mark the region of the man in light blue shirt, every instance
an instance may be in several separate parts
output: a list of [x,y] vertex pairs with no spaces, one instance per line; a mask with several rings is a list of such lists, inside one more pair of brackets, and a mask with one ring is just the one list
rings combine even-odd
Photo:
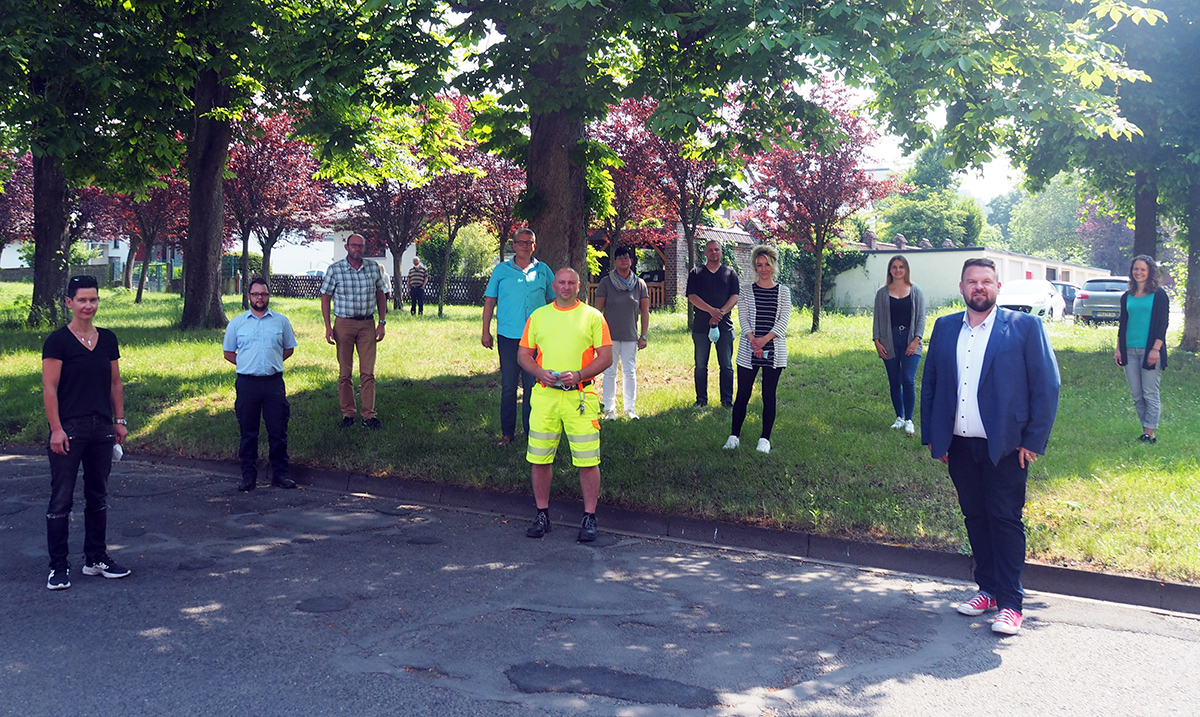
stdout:
[[497,318],[497,335],[502,383],[501,406],[501,432],[500,446],[508,445],[514,440],[516,423],[516,398],[518,381],[524,389],[523,426],[528,436],[530,411],[529,398],[533,389],[534,377],[521,369],[517,359],[519,344],[529,317],[532,313],[555,299],[553,288],[554,273],[549,267],[532,256],[536,248],[536,237],[531,229],[519,229],[513,241],[514,259],[495,266],[485,291],[481,343],[487,349],[493,349],[491,326],[493,312]]
[[260,416],[267,429],[272,485],[286,489],[296,489],[296,483],[290,478],[287,449],[287,426],[290,413],[283,376],[283,362],[292,355],[297,343],[290,321],[283,315],[269,310],[269,290],[264,280],[256,277],[251,282],[249,292],[250,310],[236,317],[228,324],[223,343],[224,358],[237,367],[235,412],[241,432],[239,452],[242,477],[237,489],[243,492],[253,490],[256,486]]

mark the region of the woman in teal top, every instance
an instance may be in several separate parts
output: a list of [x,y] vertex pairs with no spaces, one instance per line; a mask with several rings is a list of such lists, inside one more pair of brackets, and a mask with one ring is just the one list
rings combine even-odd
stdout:
[[1136,410],[1143,429],[1139,441],[1155,444],[1161,407],[1159,386],[1162,370],[1167,367],[1166,334],[1169,317],[1169,300],[1161,285],[1159,269],[1154,259],[1146,255],[1138,255],[1131,261],[1129,290],[1121,296],[1121,308],[1118,332],[1118,346],[1114,357],[1117,364],[1123,366]]

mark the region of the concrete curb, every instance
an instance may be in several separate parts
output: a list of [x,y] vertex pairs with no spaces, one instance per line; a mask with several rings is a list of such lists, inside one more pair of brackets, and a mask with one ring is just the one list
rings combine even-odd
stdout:
[[[692,541],[723,547],[768,551],[802,558],[972,582],[972,561],[969,556],[932,550],[857,541],[802,532],[763,528],[680,515],[602,506],[602,528],[648,537]],[[369,494],[424,505],[460,508],[526,519],[532,512],[531,498],[527,495],[433,483],[292,465],[290,476],[300,484],[333,491]],[[1062,567],[1028,561],[1022,577],[1027,589],[1183,613],[1200,614],[1200,586]],[[173,465],[237,477],[240,471],[234,462],[165,456],[127,455],[127,460]],[[560,500],[551,506],[552,521],[565,525],[575,524],[582,508],[578,502]],[[2,448],[0,453],[19,455],[44,455],[36,450]]]

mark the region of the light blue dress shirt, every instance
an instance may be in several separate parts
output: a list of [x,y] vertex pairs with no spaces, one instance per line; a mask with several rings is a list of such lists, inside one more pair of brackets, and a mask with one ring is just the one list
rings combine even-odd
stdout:
[[283,371],[283,352],[287,349],[295,349],[297,343],[291,323],[284,315],[269,310],[260,318],[250,311],[236,317],[228,324],[222,346],[223,350],[236,352],[236,373],[245,375],[269,376]]

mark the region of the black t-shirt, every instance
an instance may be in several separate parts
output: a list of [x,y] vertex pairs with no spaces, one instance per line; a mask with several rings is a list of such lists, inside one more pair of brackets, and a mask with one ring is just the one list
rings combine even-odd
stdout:
[[[712,307],[719,309],[723,307],[730,297],[740,293],[737,274],[728,266],[722,265],[714,272],[709,271],[706,266],[702,265],[691,270],[688,275],[686,290],[687,295],[696,295]],[[708,333],[710,326],[710,314],[697,310],[693,322],[692,329],[693,333]],[[732,330],[731,313],[726,313],[720,324],[725,330]]]
[[60,420],[96,416],[110,420],[113,418],[111,401],[112,361],[120,359],[118,343],[114,333],[106,329],[98,328],[97,346],[91,351],[79,341],[66,325],[48,336],[43,347],[43,357],[63,361],[57,393]]
[[911,328],[909,325],[912,319],[912,297],[911,294],[902,298],[889,297],[890,305],[890,309],[891,329],[896,330],[901,329],[908,330]]

